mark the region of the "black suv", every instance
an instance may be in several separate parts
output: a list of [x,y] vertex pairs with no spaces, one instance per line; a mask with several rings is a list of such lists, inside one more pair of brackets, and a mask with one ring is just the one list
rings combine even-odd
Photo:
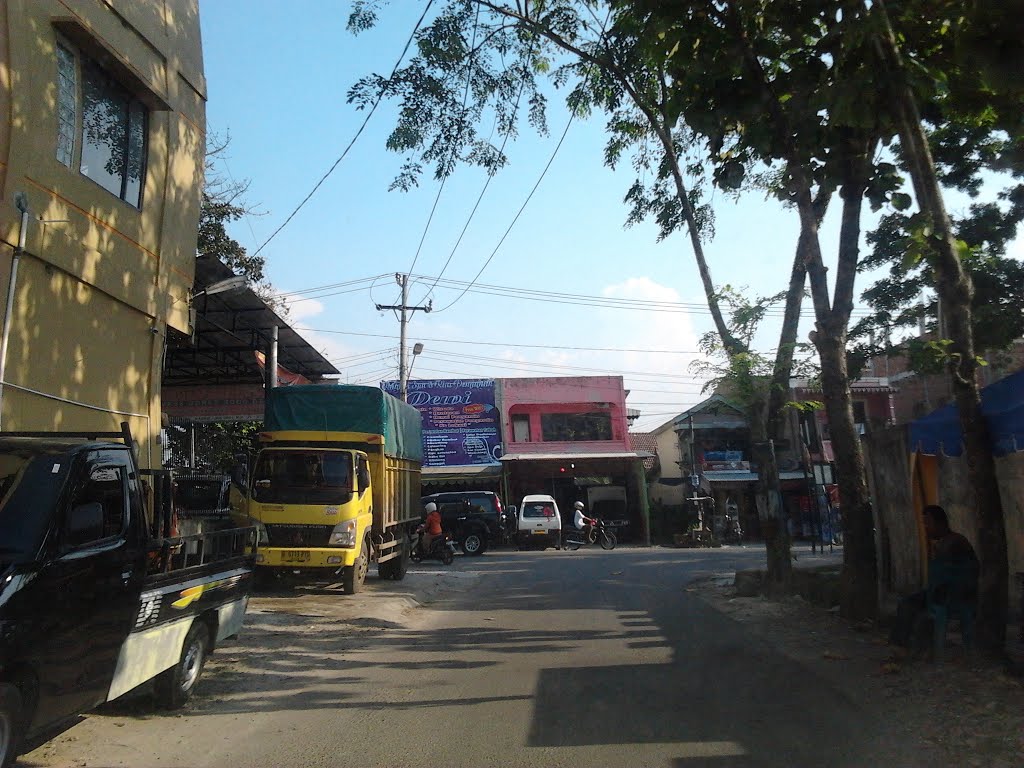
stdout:
[[442,518],[443,531],[450,532],[465,554],[473,556],[480,555],[490,546],[507,543],[509,534],[507,515],[497,494],[487,491],[467,491],[463,492],[443,492],[421,497],[422,505],[432,502],[436,504]]

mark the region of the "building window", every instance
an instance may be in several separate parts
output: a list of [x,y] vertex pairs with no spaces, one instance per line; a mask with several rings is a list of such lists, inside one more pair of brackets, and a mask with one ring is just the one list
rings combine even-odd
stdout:
[[58,161],[71,168],[77,153],[80,172],[121,199],[137,208],[141,207],[147,145],[148,111],[142,102],[118,83],[93,60],[63,45],[57,45],[58,75],[58,136],[56,154]]
[[592,412],[588,413],[563,413],[541,414],[542,437],[545,442],[574,442],[607,441],[612,439],[611,417],[608,412]]
[[531,442],[529,414],[512,415],[513,439],[514,442]]
[[57,51],[58,67],[58,126],[57,159],[68,168],[72,167],[77,121],[77,94],[78,90],[77,69],[74,54],[63,46],[58,45]]
[[855,425],[856,429],[859,434],[865,434],[867,427],[866,403],[863,401],[853,401],[852,407]]

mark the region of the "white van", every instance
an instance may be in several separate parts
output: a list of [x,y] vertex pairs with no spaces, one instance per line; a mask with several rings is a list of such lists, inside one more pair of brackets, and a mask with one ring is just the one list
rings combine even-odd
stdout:
[[554,497],[547,495],[527,495],[523,499],[518,511],[518,524],[517,541],[520,548],[546,547],[551,546],[559,548],[561,540],[561,519],[558,507]]

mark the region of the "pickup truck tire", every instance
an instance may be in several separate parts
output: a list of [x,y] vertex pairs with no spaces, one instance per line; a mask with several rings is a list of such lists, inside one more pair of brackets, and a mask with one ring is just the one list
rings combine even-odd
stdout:
[[487,538],[484,532],[478,528],[472,528],[465,532],[461,542],[461,548],[464,554],[468,556],[480,556],[487,550]]
[[181,707],[191,698],[200,678],[208,651],[210,634],[206,623],[196,618],[187,633],[178,662],[172,667],[156,677],[154,689],[156,701],[161,706],[168,709],[176,709]]
[[367,575],[369,564],[368,544],[364,538],[361,546],[359,554],[353,566],[345,566],[342,570],[342,584],[344,593],[350,595],[358,593],[361,589],[365,581]]
[[17,688],[9,684],[0,684],[0,768],[7,768],[13,764],[17,756],[21,740],[23,723],[22,706],[22,697]]

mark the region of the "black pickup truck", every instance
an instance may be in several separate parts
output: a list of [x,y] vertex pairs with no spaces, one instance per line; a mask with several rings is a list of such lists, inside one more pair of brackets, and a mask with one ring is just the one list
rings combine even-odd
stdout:
[[169,707],[181,706],[193,693],[206,657],[219,642],[240,632],[246,609],[255,555],[255,528],[228,528],[180,537],[172,503],[172,477],[164,470],[140,473],[127,424],[121,433],[0,433],[0,768],[12,764],[20,750],[39,744],[76,716],[152,680],[157,702]]

